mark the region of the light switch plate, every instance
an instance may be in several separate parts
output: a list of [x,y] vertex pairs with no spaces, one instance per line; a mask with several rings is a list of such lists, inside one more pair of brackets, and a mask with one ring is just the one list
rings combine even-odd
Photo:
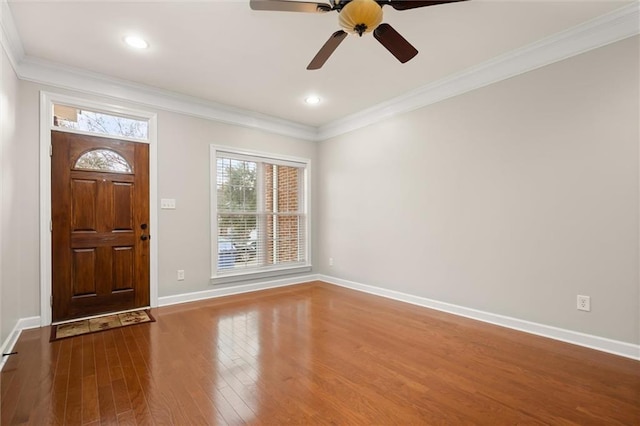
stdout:
[[176,209],[176,200],[174,199],[161,199],[161,209]]

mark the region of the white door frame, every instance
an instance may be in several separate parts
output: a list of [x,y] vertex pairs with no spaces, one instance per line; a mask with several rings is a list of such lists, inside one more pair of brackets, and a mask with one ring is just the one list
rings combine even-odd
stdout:
[[[134,117],[149,121],[149,136],[147,141],[130,139],[134,141],[148,143],[150,160],[149,168],[150,224],[150,233],[152,237],[150,241],[150,307],[158,307],[158,237],[157,166],[157,113],[141,110],[59,94],[51,92],[40,91],[40,238],[40,323],[42,327],[52,324],[52,308],[51,304],[52,280],[51,191],[51,159],[50,155],[51,139],[51,130],[55,129],[65,131],[65,128],[53,128],[53,104],[61,104],[98,111]],[[73,130],[74,133],[93,134]],[[110,137],[107,134],[97,136]],[[118,139],[127,139],[119,136]]]

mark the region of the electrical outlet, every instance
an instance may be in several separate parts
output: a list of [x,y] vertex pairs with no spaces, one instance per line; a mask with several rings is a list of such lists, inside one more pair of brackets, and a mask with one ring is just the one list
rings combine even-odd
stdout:
[[334,264],[333,258],[331,256],[328,261],[329,266],[332,267]]
[[579,310],[586,311],[590,311],[590,297],[588,296],[578,295],[577,298],[577,309]]
[[185,278],[184,270],[177,270],[177,280],[180,281],[184,280]]

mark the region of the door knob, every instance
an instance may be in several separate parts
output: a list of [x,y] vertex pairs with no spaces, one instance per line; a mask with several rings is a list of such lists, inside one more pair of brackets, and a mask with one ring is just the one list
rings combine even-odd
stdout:
[[140,239],[143,241],[145,241],[150,238],[146,235],[141,235]]

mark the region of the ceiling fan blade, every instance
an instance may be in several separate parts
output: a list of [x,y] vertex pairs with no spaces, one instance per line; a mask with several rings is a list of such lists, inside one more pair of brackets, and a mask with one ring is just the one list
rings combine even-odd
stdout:
[[252,10],[265,11],[282,11],[295,12],[318,13],[324,13],[332,10],[332,6],[325,3],[278,0],[250,0],[250,6]]
[[313,70],[320,69],[344,39],[346,38],[347,34],[344,30],[339,30],[333,33],[329,39],[322,47],[307,67],[307,70]]
[[374,37],[388,50],[402,63],[407,62],[418,54],[418,51],[403,37],[394,29],[389,24],[383,23],[376,28],[373,33]]
[[432,1],[424,0],[387,0],[385,4],[388,4],[397,10],[405,10],[423,7],[432,6],[462,1],[468,1],[466,0],[430,0]]

